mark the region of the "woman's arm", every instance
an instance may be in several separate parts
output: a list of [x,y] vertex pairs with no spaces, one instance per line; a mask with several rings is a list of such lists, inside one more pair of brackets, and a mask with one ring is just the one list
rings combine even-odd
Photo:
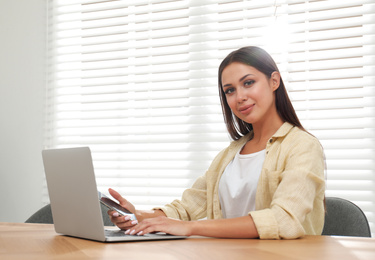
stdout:
[[137,234],[141,235],[153,232],[164,232],[169,234],[189,236],[194,235],[225,238],[255,238],[259,237],[258,233],[253,220],[250,215],[242,217],[229,219],[208,220],[188,221],[183,221],[166,217],[163,211],[159,210],[141,211],[135,209],[134,205],[129,202],[113,189],[109,189],[110,194],[124,207],[135,214],[137,218],[136,222],[128,221],[131,219],[124,216],[119,216],[117,212],[113,211],[108,212],[112,222],[120,228],[126,230],[126,234]]
[[209,220],[189,221],[184,221],[163,217],[159,217],[146,219],[132,228],[127,230],[125,234],[138,235],[142,235],[153,232],[163,232],[174,235],[178,235],[189,236],[194,235],[223,238],[258,238],[259,236],[251,216],[249,215],[243,217],[228,219]]
[[324,223],[324,205],[323,201],[325,184],[324,179],[324,159],[322,147],[316,138],[301,130],[295,128],[283,139],[276,139],[271,150],[263,165],[265,169],[257,187],[257,210],[250,212],[256,226],[261,239],[293,239],[304,236],[306,234],[315,235],[320,233]]

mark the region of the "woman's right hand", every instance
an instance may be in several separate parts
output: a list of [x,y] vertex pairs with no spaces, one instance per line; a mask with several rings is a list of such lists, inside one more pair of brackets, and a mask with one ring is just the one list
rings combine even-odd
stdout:
[[[117,212],[109,209],[108,214],[112,223],[113,223],[118,227],[123,230],[126,230],[130,228],[135,226],[139,222],[136,220],[130,220],[130,216],[122,216]],[[132,204],[124,198],[116,191],[110,188],[109,190],[108,190],[112,197],[118,201],[121,206],[127,209],[134,214],[136,213],[136,210],[133,204]]]

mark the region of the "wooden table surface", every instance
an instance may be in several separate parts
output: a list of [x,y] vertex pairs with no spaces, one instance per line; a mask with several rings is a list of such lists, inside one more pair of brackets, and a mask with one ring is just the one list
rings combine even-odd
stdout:
[[167,260],[172,259],[194,259],[226,259],[230,260],[243,259],[264,259],[281,260],[286,259],[291,260],[296,259],[331,260],[362,259],[375,260],[375,238],[308,236],[294,240],[270,240],[248,239],[221,239],[201,237],[192,237],[181,240],[157,241],[106,243],[92,241],[60,235],[54,232],[53,225],[47,224],[0,223],[0,259],[90,259],[148,259],[152,260],[159,259]]

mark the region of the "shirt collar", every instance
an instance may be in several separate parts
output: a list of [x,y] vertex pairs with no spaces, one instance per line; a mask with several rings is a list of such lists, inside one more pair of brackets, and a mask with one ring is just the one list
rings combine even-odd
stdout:
[[[244,146],[248,140],[249,141],[252,135],[252,132],[250,132],[238,140],[231,143],[229,149],[232,150],[236,151]],[[288,133],[294,126],[287,122],[284,122],[283,124],[276,132],[272,137],[273,138],[277,138],[286,136]]]
[[272,137],[276,138],[279,137],[283,137],[287,135],[288,133],[294,126],[287,122],[284,122],[284,123],[276,132]]

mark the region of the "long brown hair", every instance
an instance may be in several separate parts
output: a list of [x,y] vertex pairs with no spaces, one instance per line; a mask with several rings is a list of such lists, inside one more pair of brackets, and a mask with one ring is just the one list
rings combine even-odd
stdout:
[[[219,67],[218,80],[218,84],[222,109],[227,129],[232,139],[237,140],[253,130],[252,125],[240,119],[233,114],[227,102],[225,93],[224,92],[221,79],[223,70],[229,65],[234,62],[239,62],[253,67],[265,74],[268,79],[271,77],[272,73],[276,71],[279,72],[276,64],[270,55],[264,50],[258,47],[252,46],[244,47],[230,53],[221,63]],[[284,122],[288,122],[293,125],[305,130],[299,120],[289,98],[284,84],[282,78],[280,78],[280,85],[275,92],[275,98],[276,108],[279,115]]]

